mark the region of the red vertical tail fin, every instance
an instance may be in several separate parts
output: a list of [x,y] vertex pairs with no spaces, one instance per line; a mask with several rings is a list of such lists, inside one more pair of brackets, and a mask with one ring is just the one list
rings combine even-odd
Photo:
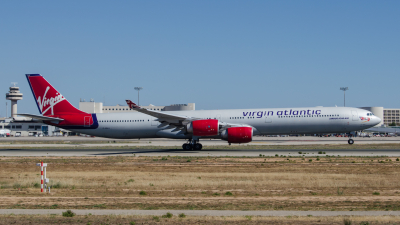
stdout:
[[26,74],[27,79],[32,91],[34,96],[40,113],[46,116],[54,115],[73,114],[77,114],[84,113],[76,108],[71,104],[67,100],[64,96],[60,93],[45,79],[39,74]]

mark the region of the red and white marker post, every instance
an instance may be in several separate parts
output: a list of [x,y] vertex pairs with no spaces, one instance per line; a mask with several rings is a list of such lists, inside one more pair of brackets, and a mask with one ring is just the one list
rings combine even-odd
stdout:
[[36,165],[41,167],[41,192],[46,192],[47,183],[49,183],[49,179],[47,178],[46,177],[46,171],[47,163],[43,163],[41,160],[41,163],[37,163]]

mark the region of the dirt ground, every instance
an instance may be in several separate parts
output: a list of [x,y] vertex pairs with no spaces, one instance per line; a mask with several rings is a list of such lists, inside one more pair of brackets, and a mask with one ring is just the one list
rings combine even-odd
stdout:
[[113,215],[109,216],[96,216],[90,215],[84,216],[64,217],[60,215],[51,215],[47,216],[39,215],[0,215],[0,224],[65,224],[84,224],[88,225],[107,224],[127,224],[131,225],[148,224],[176,224],[180,225],[187,224],[211,224],[213,225],[228,224],[238,225],[243,224],[265,224],[276,225],[280,224],[291,225],[311,225],[315,224],[322,225],[334,225],[351,224],[371,225],[396,224],[400,224],[400,218],[395,216],[388,216],[340,217],[300,217],[296,216],[280,217],[255,217],[251,216],[237,217],[200,217],[180,215],[174,215],[170,218],[163,216],[117,216]]
[[[0,208],[45,209],[206,209],[253,210],[396,210],[400,210],[400,162],[394,157],[339,157],[319,155],[305,157],[300,154],[295,156],[261,157],[136,157],[132,156],[92,157],[0,157]],[[48,164],[47,175],[50,180],[51,193],[40,193],[40,169],[36,164],[42,159]]]

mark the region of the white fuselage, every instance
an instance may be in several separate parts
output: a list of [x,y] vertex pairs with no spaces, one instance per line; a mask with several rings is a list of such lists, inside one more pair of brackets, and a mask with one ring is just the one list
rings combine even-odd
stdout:
[[[292,134],[308,134],[331,133],[342,133],[359,130],[363,130],[377,125],[381,120],[366,110],[356,108],[344,107],[313,107],[311,108],[275,108],[253,109],[215,110],[181,111],[169,111],[168,113],[176,115],[182,115],[190,117],[208,119],[218,119],[219,122],[253,127],[253,135]],[[184,139],[191,138],[191,134],[175,129],[176,127],[161,124],[155,117],[132,111],[127,113],[118,113],[96,114],[98,125],[97,129],[69,129],[73,131],[101,137],[130,139],[141,138],[173,138]],[[213,138],[220,138],[218,135]]]

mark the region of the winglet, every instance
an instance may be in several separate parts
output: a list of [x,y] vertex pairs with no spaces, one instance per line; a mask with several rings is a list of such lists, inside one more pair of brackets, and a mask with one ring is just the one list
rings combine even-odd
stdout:
[[127,105],[128,103],[129,108],[133,109],[137,108],[135,109],[139,109],[142,107],[140,107],[134,103],[130,100],[126,100]]

